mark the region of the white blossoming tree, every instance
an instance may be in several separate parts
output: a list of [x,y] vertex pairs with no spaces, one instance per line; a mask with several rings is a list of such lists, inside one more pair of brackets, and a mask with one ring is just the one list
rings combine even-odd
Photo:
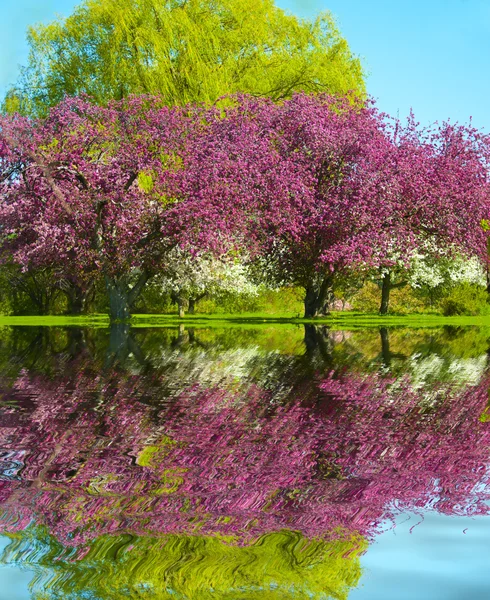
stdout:
[[427,255],[420,254],[413,257],[410,271],[407,278],[408,282],[414,289],[418,289],[421,293],[429,298],[431,302],[458,284],[465,283],[486,287],[486,275],[484,267],[478,257],[466,257],[459,255],[435,259]]
[[392,266],[386,266],[374,272],[370,269],[370,278],[380,286],[382,294],[380,313],[385,314],[388,310],[389,297],[391,290],[409,285],[423,296],[427,297],[431,304],[442,297],[458,284],[466,283],[486,286],[486,273],[480,259],[475,256],[466,256],[452,248],[443,249],[435,244],[433,240],[428,239],[419,249],[404,253],[398,250],[392,252]]
[[228,256],[217,258],[207,254],[193,255],[187,251],[175,247],[169,255],[166,269],[155,280],[152,285],[157,286],[163,294],[170,294],[172,301],[177,304],[180,318],[184,316],[186,311],[193,315],[197,302],[205,297],[219,298],[229,294],[256,296],[260,287],[252,282],[248,276],[247,270],[242,261]]

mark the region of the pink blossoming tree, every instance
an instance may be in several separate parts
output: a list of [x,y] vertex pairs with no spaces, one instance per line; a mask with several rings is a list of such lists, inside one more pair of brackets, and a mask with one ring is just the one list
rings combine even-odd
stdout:
[[157,98],[136,97],[101,108],[79,99],[66,99],[43,121],[32,122],[20,117],[3,117],[0,124],[0,210],[3,250],[25,269],[37,266],[55,268],[71,285],[82,289],[98,271],[105,279],[112,320],[124,320],[147,281],[164,267],[169,251],[178,245],[192,256],[205,251],[219,254],[234,248],[251,257],[260,257],[264,272],[279,282],[290,282],[305,288],[305,317],[314,317],[327,311],[335,277],[351,270],[381,270],[384,275],[382,313],[387,311],[391,269],[396,265],[409,266],[415,251],[468,254],[486,259],[486,233],[480,223],[488,217],[488,139],[469,127],[443,126],[434,131],[423,131],[411,120],[405,130],[389,127],[386,120],[371,104],[352,103],[329,96],[299,94],[281,104],[245,96],[232,97],[212,107],[164,108]]

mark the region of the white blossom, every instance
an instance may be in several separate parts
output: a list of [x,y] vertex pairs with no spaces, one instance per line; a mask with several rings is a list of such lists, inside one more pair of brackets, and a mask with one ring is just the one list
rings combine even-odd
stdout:
[[154,285],[161,287],[162,291],[178,293],[188,298],[195,298],[205,294],[216,297],[226,293],[240,294],[254,296],[258,294],[259,287],[249,280],[247,270],[243,263],[237,259],[226,256],[217,258],[207,254],[203,254],[194,256],[188,252],[175,247],[169,254],[164,272],[155,280]]
[[486,286],[486,277],[484,269],[477,257],[466,257],[459,255],[444,257],[433,258],[420,253],[412,256],[411,267],[409,274],[409,282],[412,287],[419,287],[426,286],[430,288],[434,288],[443,284],[451,284],[467,282]]

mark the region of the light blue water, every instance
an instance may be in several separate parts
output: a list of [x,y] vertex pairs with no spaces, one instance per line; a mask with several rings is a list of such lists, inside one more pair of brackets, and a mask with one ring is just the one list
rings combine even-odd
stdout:
[[485,600],[490,599],[490,517],[452,517],[430,512],[421,517],[414,514],[402,514],[396,520],[394,526],[377,537],[361,560],[363,572],[359,587],[350,592],[349,600]]
[[[28,569],[14,565],[2,565],[0,569],[0,600],[31,600],[31,595],[29,589],[29,584],[33,577],[34,573]],[[2,553],[8,545],[10,540],[0,535],[0,553]]]

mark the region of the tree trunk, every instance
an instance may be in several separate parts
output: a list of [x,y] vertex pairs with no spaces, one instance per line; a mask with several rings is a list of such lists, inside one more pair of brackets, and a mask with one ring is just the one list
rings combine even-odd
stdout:
[[189,298],[188,303],[188,313],[191,314],[195,314],[195,310],[196,304],[206,296],[206,292],[204,292],[195,297],[191,298]]
[[186,309],[187,309],[189,305],[189,301],[185,298],[181,296],[177,296],[177,300],[178,312],[179,318],[184,318]]
[[77,285],[72,285],[65,291],[67,298],[68,302],[67,309],[67,314],[74,315],[78,315],[82,314],[84,307],[84,295],[83,291],[81,287]]
[[381,300],[380,311],[379,311],[381,315],[385,315],[388,313],[389,305],[389,300],[391,288],[391,273],[387,272],[383,277],[382,282],[382,296]]
[[191,300],[185,297],[179,292],[172,291],[171,296],[172,302],[177,304],[178,310],[178,314],[179,318],[184,318],[186,310],[188,309],[191,303]]
[[109,314],[111,322],[121,322],[129,320],[130,316],[129,287],[124,281],[106,279],[106,285],[109,298]]
[[129,320],[131,308],[139,296],[150,277],[149,272],[143,271],[140,275],[135,285],[131,288],[125,276],[118,279],[114,278],[106,277],[106,285],[109,301],[109,314],[111,322],[120,322]]
[[67,309],[67,314],[75,315],[79,315],[87,312],[88,306],[93,300],[95,296],[95,285],[92,281],[85,290],[82,286],[76,284],[72,284],[67,288],[63,290],[67,297],[68,302]]
[[305,289],[304,310],[304,318],[312,318],[329,314],[329,305],[333,294],[332,291],[332,285],[333,281],[331,276],[324,276],[323,278],[315,282],[311,282]]
[[72,315],[82,315],[84,306],[83,300],[83,296],[78,294],[73,297],[68,295],[68,301],[67,314]]

